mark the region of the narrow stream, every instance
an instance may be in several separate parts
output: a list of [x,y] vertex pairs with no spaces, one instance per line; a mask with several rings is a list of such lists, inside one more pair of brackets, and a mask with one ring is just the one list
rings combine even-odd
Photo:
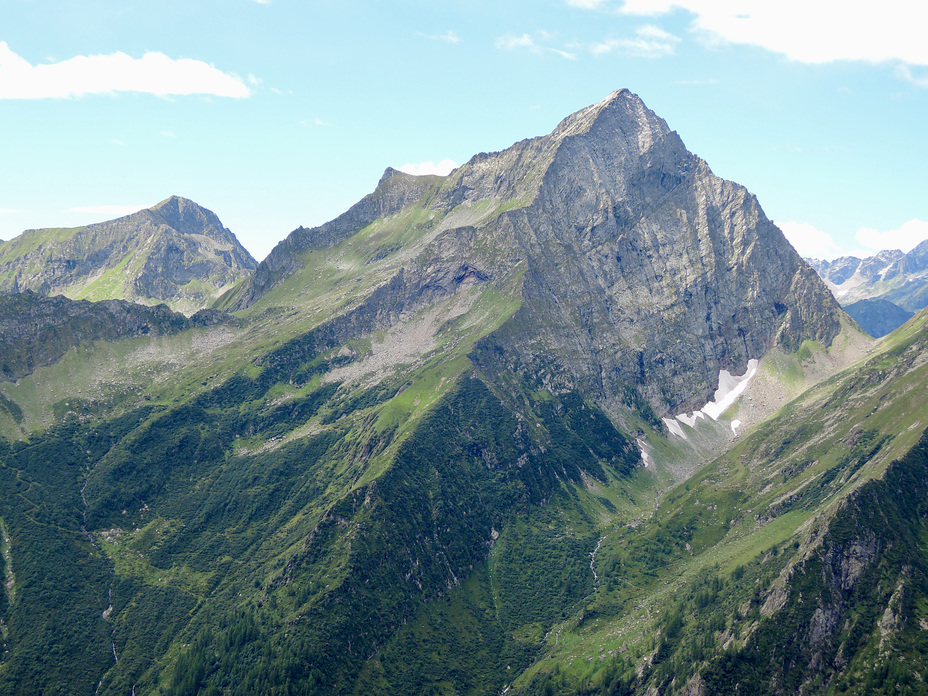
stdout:
[[[105,558],[105,554],[102,548],[97,542],[92,533],[88,531],[87,526],[89,507],[86,498],[85,491],[88,484],[92,469],[88,468],[80,493],[83,509],[81,530],[91,545]],[[113,610],[112,595],[112,582],[107,589],[107,601],[108,605],[102,614],[103,620],[108,621]],[[119,659],[115,641],[115,626],[111,628],[111,649],[114,659],[114,667],[118,665]],[[112,667],[103,676],[98,684],[95,695],[99,693]]]

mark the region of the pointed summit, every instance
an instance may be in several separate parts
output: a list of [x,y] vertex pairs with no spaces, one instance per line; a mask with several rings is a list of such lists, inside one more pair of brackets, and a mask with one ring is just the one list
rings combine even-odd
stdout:
[[[549,135],[523,140],[500,152],[479,154],[445,178],[401,176],[388,170],[375,191],[338,218],[316,229],[299,229],[279,245],[223,307],[239,311],[259,302],[270,289],[293,282],[294,301],[303,292],[305,252],[351,243],[356,258],[365,258],[363,278],[378,277],[389,293],[374,292],[362,302],[363,313],[388,327],[393,316],[406,316],[458,291],[464,282],[489,284],[517,295],[512,301],[518,310],[492,338],[498,348],[480,352],[472,358],[489,375],[517,364],[528,373],[541,374],[552,389],[582,388],[613,408],[621,408],[614,400],[632,383],[658,415],[705,404],[716,388],[721,369],[742,375],[749,362],[777,346],[792,352],[807,338],[829,344],[840,328],[837,305],[822,283],[798,256],[745,187],[718,178],[637,95],[623,89],[563,120]],[[369,230],[390,230],[379,243]],[[274,293],[275,303],[289,293],[284,290]]]
[[568,137],[591,133],[599,137],[608,138],[614,141],[623,140],[630,144],[634,144],[638,154],[642,154],[656,141],[661,139],[671,132],[665,121],[652,112],[637,95],[624,88],[614,92],[600,102],[585,108],[565,118],[549,136],[558,140]]

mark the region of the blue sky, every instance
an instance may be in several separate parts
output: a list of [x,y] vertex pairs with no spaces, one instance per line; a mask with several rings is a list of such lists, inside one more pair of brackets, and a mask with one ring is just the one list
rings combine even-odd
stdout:
[[549,132],[567,115],[623,87],[636,92],[719,175],[746,185],[803,254],[824,257],[912,246],[928,236],[928,40],[928,7],[912,0],[854,3],[825,0],[366,0],[210,0],[206,1],[0,0],[0,240],[35,227],[73,226],[110,219],[177,194],[211,208],[259,260],[297,225],[314,226],[333,218],[374,188],[386,166],[422,172],[463,163],[479,152],[503,149],[516,141]]

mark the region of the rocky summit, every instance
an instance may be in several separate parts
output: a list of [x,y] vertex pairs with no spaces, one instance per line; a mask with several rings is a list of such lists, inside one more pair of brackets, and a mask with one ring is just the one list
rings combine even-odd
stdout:
[[165,303],[175,310],[191,313],[209,306],[224,290],[245,277],[254,269],[256,262],[214,213],[187,199],[173,196],[155,206],[121,218],[80,228],[30,230],[8,242],[0,242],[0,291],[17,292],[28,290],[47,295],[64,295],[73,299],[122,299],[151,305]]
[[[16,291],[2,298],[0,396],[0,694],[441,694],[534,696],[887,693],[918,692],[928,669],[928,560],[925,499],[928,488],[928,309],[878,342],[863,334],[743,186],[718,178],[640,98],[623,89],[565,119],[549,134],[476,156],[447,176],[411,176],[388,168],[372,193],[324,226],[297,229],[205,310],[191,317],[120,301],[88,302]],[[49,232],[20,241],[15,291],[44,278],[47,292],[73,269],[126,258],[87,287],[134,267],[144,245],[96,256],[78,250],[76,231]],[[203,237],[219,223],[178,198],[113,224]],[[165,278],[182,252],[156,254]],[[48,253],[56,234],[68,253]]]
[[447,177],[416,177],[388,169],[376,190],[342,216],[318,228],[297,230],[281,243],[224,305],[224,309],[243,310],[303,265],[302,257],[314,249],[331,248],[379,220],[417,213],[423,234],[415,249],[383,246],[376,260],[395,258],[389,300],[377,296],[380,329],[405,312],[451,295],[470,283],[502,285],[517,277],[519,309],[493,338],[503,362],[518,362],[521,371],[538,375],[554,389],[580,387],[605,403],[632,384],[660,415],[705,404],[715,387],[720,369],[744,372],[750,359],[762,357],[773,346],[795,351],[805,339],[829,344],[839,331],[837,303],[763,212],[755,197],[742,186],[717,178],[703,160],[688,152],[680,138],[635,95],[625,89],[565,119],[550,135],[523,141],[502,152],[478,155]]

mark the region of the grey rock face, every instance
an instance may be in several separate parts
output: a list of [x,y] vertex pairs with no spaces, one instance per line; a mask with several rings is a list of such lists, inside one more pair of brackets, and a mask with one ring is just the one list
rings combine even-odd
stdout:
[[[720,368],[742,373],[749,359],[761,356],[775,344],[794,351],[806,337],[829,342],[837,332],[836,305],[815,275],[804,265],[746,188],[715,177],[704,162],[687,151],[678,135],[629,92],[619,92],[598,105],[566,120],[551,137],[565,133],[533,204],[509,215],[519,245],[530,256],[523,309],[525,325],[545,327],[544,342],[565,358],[573,377],[604,397],[621,392],[622,384],[638,384],[659,412],[706,403],[706,384],[714,389]],[[533,363],[531,354],[520,349],[522,362]]]
[[224,228],[215,214],[186,199],[174,196],[153,207],[122,218],[73,230],[32,230],[13,240],[0,244],[0,290],[13,291],[31,290],[46,295],[61,294],[80,299],[124,299],[149,304],[164,302],[179,310],[190,312],[209,306],[222,291],[251,272],[257,264],[231,232]]

